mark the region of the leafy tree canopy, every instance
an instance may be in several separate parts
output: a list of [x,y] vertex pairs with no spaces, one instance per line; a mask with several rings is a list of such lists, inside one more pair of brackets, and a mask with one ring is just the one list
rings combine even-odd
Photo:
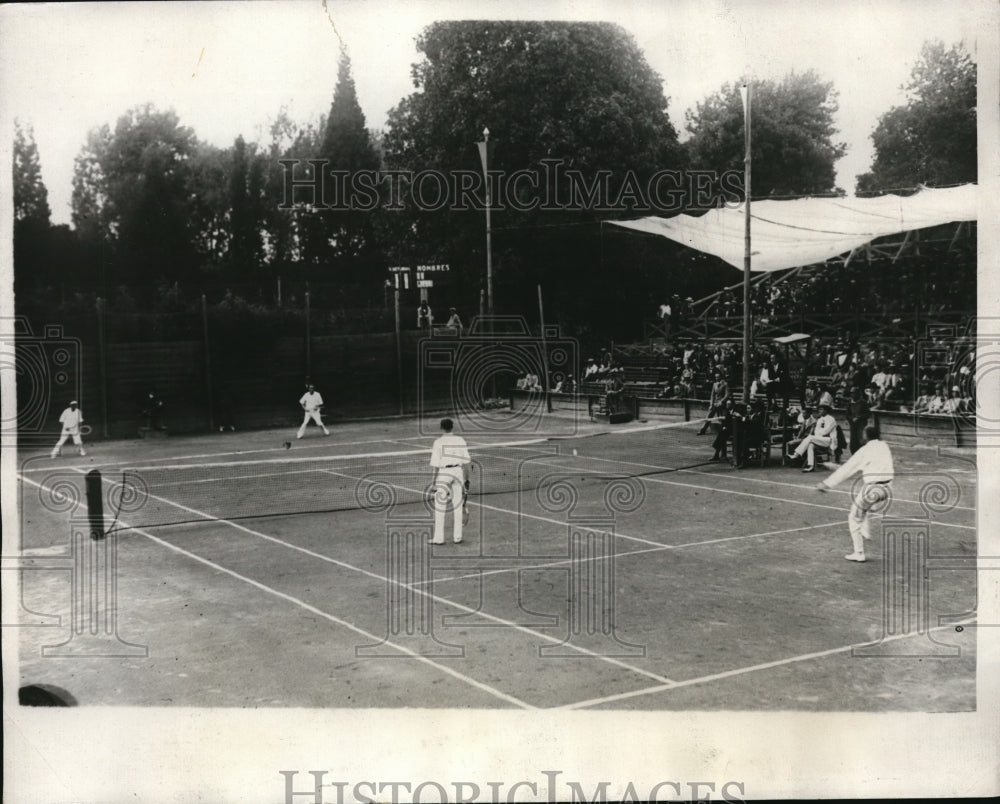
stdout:
[[[838,109],[837,94],[832,83],[822,81],[814,71],[792,72],[779,82],[752,80],[751,85],[751,124],[752,196],[816,194],[835,191],[835,162],[846,153],[846,145],[835,141],[834,116]],[[744,109],[740,90],[745,81],[724,86],[687,113],[687,128],[692,137],[686,144],[694,168],[719,172],[744,170]]]
[[50,219],[50,210],[47,190],[42,180],[40,166],[39,154],[31,126],[23,127],[15,120],[15,135],[13,153],[13,196],[15,221],[31,220],[48,227]]
[[410,170],[480,168],[475,144],[486,127],[495,146],[490,163],[506,171],[535,168],[541,159],[558,159],[588,174],[603,168],[619,174],[627,169],[645,174],[661,168],[677,167],[680,154],[675,130],[669,119],[661,78],[651,69],[631,35],[615,24],[601,23],[498,21],[437,22],[425,29],[416,44],[426,58],[411,69],[416,90],[390,112],[384,150],[390,167]]
[[977,121],[976,96],[977,68],[961,43],[948,48],[938,41],[925,43],[906,86],[907,104],[894,107],[883,115],[871,137],[874,145],[875,155],[871,171],[858,177],[857,188],[860,193],[912,187],[919,184],[944,185],[977,181]]

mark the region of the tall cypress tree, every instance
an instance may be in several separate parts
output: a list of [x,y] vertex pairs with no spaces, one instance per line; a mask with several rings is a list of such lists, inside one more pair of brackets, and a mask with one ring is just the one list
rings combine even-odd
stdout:
[[47,191],[41,176],[39,154],[32,127],[23,128],[19,122],[15,120],[15,134],[13,154],[13,194],[15,221],[32,220],[46,227],[50,224],[50,212]]
[[[347,174],[346,179],[327,180],[324,201],[335,209],[318,211],[309,241],[310,261],[332,263],[345,268],[356,262],[353,258],[368,254],[373,247],[372,228],[372,212],[351,209],[351,175],[360,170],[378,170],[379,161],[358,100],[348,55],[342,52],[339,63],[338,78],[330,110],[325,122],[317,158],[325,160],[328,176],[342,171]],[[348,188],[346,196],[341,192],[344,187]]]
[[24,128],[16,120],[13,153],[13,182],[14,228],[13,236],[15,279],[19,290],[24,290],[26,279],[40,285],[49,274],[47,254],[50,228],[50,210],[46,188],[41,177],[39,154],[31,126]]

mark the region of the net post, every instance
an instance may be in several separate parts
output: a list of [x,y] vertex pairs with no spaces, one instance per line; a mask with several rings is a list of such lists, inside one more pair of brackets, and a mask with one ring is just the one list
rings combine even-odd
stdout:
[[90,536],[92,540],[102,540],[105,536],[103,502],[103,480],[99,469],[91,469],[85,477],[85,490],[87,502],[88,519],[90,526]]

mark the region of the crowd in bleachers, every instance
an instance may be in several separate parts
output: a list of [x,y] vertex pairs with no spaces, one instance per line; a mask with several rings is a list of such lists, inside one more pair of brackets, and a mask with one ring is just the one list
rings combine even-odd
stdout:
[[[853,387],[859,387],[872,410],[950,414],[972,412],[975,408],[975,353],[971,340],[944,336],[923,341],[893,339],[857,341],[812,337],[805,354],[795,355],[795,371],[790,371],[787,352],[778,344],[757,345],[751,364],[751,395],[780,401],[786,398],[813,406],[823,399],[836,408],[847,409]],[[655,343],[646,354],[612,354],[609,348],[601,353],[599,359],[587,358],[579,384],[572,378],[554,378],[549,388],[565,393],[601,394],[611,390],[660,399],[708,399],[716,370],[739,397],[742,386],[742,355],[740,342],[701,342],[694,340],[678,340],[672,343]],[[518,387],[541,389],[536,376],[527,383],[519,381]]]
[[[846,312],[886,316],[911,312],[915,307],[928,314],[949,310],[974,310],[976,302],[976,275],[972,257],[963,253],[944,256],[911,257],[894,263],[888,258],[881,257],[870,262],[861,258],[847,264],[833,263],[808,269],[786,277],[766,278],[754,285],[751,291],[751,308],[755,316],[789,316]],[[742,289],[723,291],[713,305],[711,314],[725,317],[740,316],[742,311]]]
[[[751,396],[816,404],[821,398],[837,409],[847,409],[855,386],[870,409],[947,415],[975,411],[975,350],[960,325],[929,338],[905,337],[905,331],[927,332],[925,315],[973,313],[976,307],[975,247],[968,242],[948,245],[920,244],[924,252],[895,261],[885,255],[858,255],[845,266],[841,260],[758,281],[750,292],[755,328],[771,319],[771,329],[785,330],[781,316],[827,316],[800,331],[815,333],[792,351],[758,335],[751,361]],[[713,338],[696,336],[699,315],[737,319],[742,313],[742,288],[730,288],[696,306],[691,297],[669,296],[656,310],[661,336],[644,345],[602,350],[581,366],[578,383],[572,377],[552,379],[550,388],[568,392],[599,394],[614,390],[649,398],[708,400],[716,370],[738,396],[742,394],[743,353],[740,340]],[[858,313],[886,323],[884,335],[856,337],[858,332],[872,331],[872,325],[852,326]],[[889,327],[900,320],[907,315],[905,326]]]

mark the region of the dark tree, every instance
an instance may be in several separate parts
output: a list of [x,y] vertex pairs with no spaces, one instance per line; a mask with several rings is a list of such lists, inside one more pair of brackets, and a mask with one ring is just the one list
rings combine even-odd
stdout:
[[243,272],[256,269],[260,264],[262,252],[262,212],[261,195],[263,178],[261,161],[256,153],[256,146],[248,145],[240,135],[235,141],[231,154],[231,170],[229,180],[229,201],[231,237],[228,256],[231,266]]
[[[350,191],[354,175],[359,171],[377,171],[379,162],[358,100],[348,55],[344,52],[339,60],[338,78],[329,112],[321,122],[317,131],[299,139],[290,155],[303,159],[322,160],[326,174],[322,196],[315,204],[296,205],[295,216],[302,258],[313,277],[335,279],[342,285],[354,284],[364,272],[365,257],[371,254],[375,246],[373,234],[374,209],[360,210],[353,208],[353,196]],[[295,174],[308,175],[316,168],[300,162]]]
[[942,42],[925,43],[906,87],[907,101],[905,105],[894,107],[883,115],[871,136],[874,146],[875,156],[871,171],[856,178],[859,193],[914,187],[919,184],[944,185],[977,181],[977,68],[962,45],[957,44],[946,50]]
[[[383,143],[388,168],[415,172],[434,170],[450,176],[457,170],[482,172],[476,142],[482,140],[484,127],[490,130],[490,168],[507,174],[523,169],[542,175],[537,197],[556,192],[564,201],[570,198],[565,182],[548,183],[541,160],[558,160],[561,170],[578,170],[585,181],[593,181],[600,170],[610,171],[605,202],[613,200],[629,175],[641,184],[656,170],[683,167],[682,153],[668,115],[662,80],[650,67],[631,35],[615,24],[598,23],[493,21],[436,22],[425,29],[416,44],[425,57],[411,70],[416,91],[391,110]],[[601,270],[598,220],[610,216],[608,210],[581,199],[556,211],[493,209],[495,286],[501,307],[534,310],[534,281],[543,281],[555,296],[560,319],[608,317],[608,298],[593,303],[580,288],[595,285]],[[466,290],[469,307],[477,304],[485,263],[483,187],[477,187],[475,209],[423,212],[413,207],[384,215],[385,236],[402,260],[439,258],[452,264],[452,282]]]
[[[817,194],[835,191],[835,162],[846,153],[846,145],[833,141],[837,132],[833,120],[838,107],[837,94],[831,82],[822,82],[814,71],[801,73],[792,72],[778,83],[771,81],[751,81],[751,120],[752,196]],[[719,92],[707,98],[687,114],[687,129],[692,135],[687,144],[693,167],[717,172],[734,171],[742,172],[744,167],[744,109],[740,89],[743,82],[724,85]]]
[[39,154],[31,125],[24,128],[15,120],[15,134],[13,152],[13,196],[15,221],[31,220],[46,227],[50,224],[50,212],[47,189],[42,181]]
[[148,104],[133,109],[118,119],[113,134],[106,126],[90,133],[87,144],[76,160],[73,199],[73,221],[80,230],[96,234],[109,246],[114,248],[119,268],[133,276],[173,278],[189,273],[197,264],[192,225],[191,159],[198,146],[193,132],[180,124],[178,116],[172,111],[160,112]]
[[53,279],[53,273],[49,258],[50,210],[46,188],[41,177],[39,154],[31,126],[24,127],[16,120],[13,150],[13,194],[14,216],[13,240],[15,279],[19,292],[31,286],[40,287]]

